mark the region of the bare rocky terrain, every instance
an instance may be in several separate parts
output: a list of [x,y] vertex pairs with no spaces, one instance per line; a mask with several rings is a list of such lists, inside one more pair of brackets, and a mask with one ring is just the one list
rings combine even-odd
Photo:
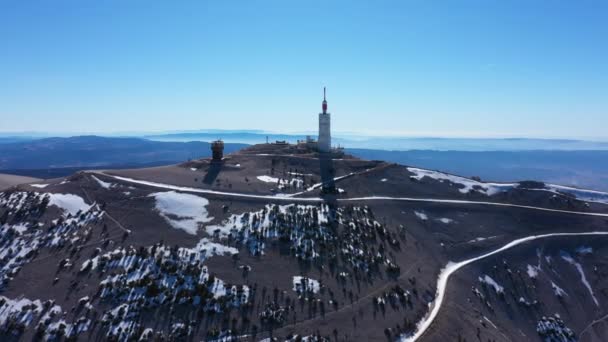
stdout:
[[[6,189],[0,193],[0,326],[3,340],[114,340],[299,341],[439,341],[603,341],[607,335],[608,255],[608,204],[608,194],[534,182],[488,183],[438,172],[383,162],[362,160],[346,155],[329,160],[290,145],[256,145],[226,156],[221,163],[202,158],[176,165],[139,169],[79,172],[69,177]],[[459,265],[443,287],[440,280],[453,265]],[[327,184],[335,184],[335,191],[322,191]]]
[[41,180],[37,178],[15,175],[9,174],[4,174],[0,173],[0,190],[3,190],[11,187],[17,185],[25,183],[29,183],[39,181]]

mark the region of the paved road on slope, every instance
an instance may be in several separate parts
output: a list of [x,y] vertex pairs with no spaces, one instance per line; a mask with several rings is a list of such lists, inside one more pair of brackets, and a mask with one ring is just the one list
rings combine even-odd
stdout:
[[[449,199],[427,198],[401,197],[377,196],[364,197],[342,198],[336,200],[340,202],[359,201],[394,201],[423,202],[453,204],[468,204],[516,208],[579,215],[601,217],[608,217],[608,213],[586,212],[566,210],[515,204],[495,202]],[[270,195],[260,195],[220,191],[180,186],[135,179],[107,174],[96,171],[90,173],[98,173],[115,179],[121,181],[169,190],[198,193],[218,195],[233,197],[256,199],[265,199],[275,201],[300,202],[322,202],[326,200],[319,197],[302,198],[304,197],[293,197]]]
[[417,324],[416,332],[412,336],[402,338],[401,342],[410,342],[415,341],[422,337],[427,330],[431,325],[437,316],[443,302],[448,282],[450,276],[461,268],[476,261],[480,260],[499,253],[516,246],[530,241],[547,238],[569,236],[584,236],[597,235],[608,236],[608,232],[596,231],[591,232],[567,233],[552,233],[539,235],[535,235],[517,239],[497,249],[479,256],[455,263],[449,262],[442,270],[439,275],[435,300],[431,303],[432,308],[428,315]]

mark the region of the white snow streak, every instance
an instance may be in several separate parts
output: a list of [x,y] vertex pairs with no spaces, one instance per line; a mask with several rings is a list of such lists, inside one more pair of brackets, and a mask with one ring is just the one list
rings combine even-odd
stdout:
[[567,297],[567,293],[560,287],[552,281],[551,284],[552,287],[555,295],[558,297],[563,297],[565,294]]
[[275,184],[279,182],[279,178],[277,178],[265,175],[261,175],[263,176],[257,176],[257,179],[263,182],[270,183],[275,183]]
[[576,261],[566,252],[561,251],[561,255],[562,259],[566,261],[575,267],[579,273],[581,277],[582,282],[588,290],[593,299],[594,303],[599,307],[599,303],[597,299],[594,294],[593,290],[587,279],[583,269],[581,265]]
[[484,283],[489,285],[493,287],[497,294],[504,293],[504,287],[503,287],[497,283],[494,279],[487,275],[484,275],[482,278],[481,276],[477,279],[482,283]]
[[583,189],[576,188],[559,185],[551,184],[547,184],[546,187],[549,191],[556,191],[573,195],[579,200],[589,202],[593,202],[605,204],[608,204],[608,193],[599,191]]
[[428,220],[428,217],[424,212],[414,211],[414,213],[419,219],[424,221]]
[[109,189],[114,186],[114,184],[107,182],[105,182],[96,177],[97,176],[92,175],[92,177],[101,187],[105,189]]

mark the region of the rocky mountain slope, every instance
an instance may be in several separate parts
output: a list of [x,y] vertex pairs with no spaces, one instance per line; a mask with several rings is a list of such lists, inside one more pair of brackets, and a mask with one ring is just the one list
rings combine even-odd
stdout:
[[[439,172],[346,156],[329,161],[289,145],[256,145],[227,156],[220,164],[204,158],[177,165],[142,169],[79,172],[69,177],[13,187],[0,193],[0,328],[3,340],[168,340],[393,341],[399,340],[522,341],[602,341],[606,335],[607,272],[608,194],[534,182],[508,183],[485,183]],[[335,192],[321,191],[329,183],[335,184]]]

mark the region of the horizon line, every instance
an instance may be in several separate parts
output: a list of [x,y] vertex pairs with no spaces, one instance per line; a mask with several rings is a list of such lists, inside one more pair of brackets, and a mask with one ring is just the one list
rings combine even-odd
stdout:
[[[139,137],[182,134],[247,133],[261,135],[285,135],[290,136],[309,135],[316,136],[316,131],[273,131],[258,129],[221,129],[209,128],[207,129],[174,130],[110,131],[26,131],[22,130],[8,131],[0,131],[0,138],[39,138],[62,137],[87,136]],[[346,137],[404,139],[468,139],[472,140],[481,139],[506,140],[524,139],[531,140],[561,140],[595,142],[608,142],[608,137],[580,136],[558,136],[525,134],[521,135],[515,134],[461,134],[455,133],[405,132],[387,131],[383,132],[377,131],[360,132],[354,131],[334,131],[332,135],[336,137]]]

